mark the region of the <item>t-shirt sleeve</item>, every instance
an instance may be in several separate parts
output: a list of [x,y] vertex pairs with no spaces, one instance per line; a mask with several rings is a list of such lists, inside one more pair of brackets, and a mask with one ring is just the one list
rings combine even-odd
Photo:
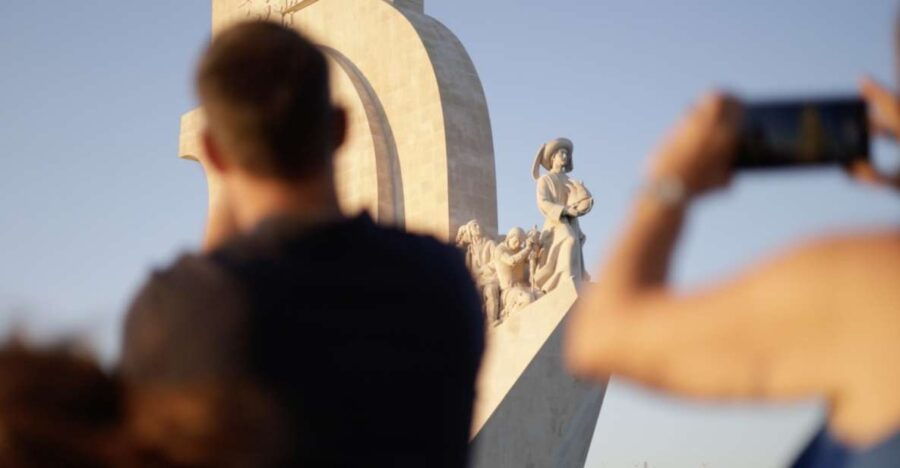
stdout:
[[245,299],[236,282],[212,262],[199,257],[184,257],[168,270],[155,273],[139,291],[127,312],[123,337],[121,371],[127,380],[143,382],[175,382],[183,380],[235,378],[246,370],[247,325],[244,314]]

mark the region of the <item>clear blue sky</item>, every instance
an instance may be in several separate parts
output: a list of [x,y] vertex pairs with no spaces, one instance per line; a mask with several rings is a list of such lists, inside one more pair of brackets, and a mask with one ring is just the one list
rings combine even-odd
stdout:
[[[153,266],[165,265],[177,252],[196,247],[202,228],[206,193],[198,166],[176,159],[179,114],[194,107],[190,84],[193,61],[209,36],[209,1],[201,0],[39,2],[0,1],[0,279],[0,328],[17,322],[41,337],[72,330],[91,338],[108,357],[116,353],[120,315],[135,287]],[[576,178],[584,179],[598,203],[582,224],[589,238],[585,254],[596,263],[622,219],[639,182],[643,161],[665,130],[699,92],[715,84],[751,97],[853,90],[862,72],[893,83],[892,23],[898,5],[886,0],[632,1],[426,0],[426,10],[454,30],[469,50],[483,80],[493,120],[502,229],[539,223],[528,169],[538,145],[555,136],[568,136],[575,141]],[[700,203],[694,211],[675,267],[679,284],[690,286],[730,272],[770,250],[823,231],[897,224],[900,202],[894,196],[849,184],[839,172],[827,171],[738,177],[730,191]],[[815,402],[788,407],[708,406],[667,399],[614,380],[603,409],[588,464],[591,468],[644,466],[659,467],[776,467],[784,463],[820,415]]]

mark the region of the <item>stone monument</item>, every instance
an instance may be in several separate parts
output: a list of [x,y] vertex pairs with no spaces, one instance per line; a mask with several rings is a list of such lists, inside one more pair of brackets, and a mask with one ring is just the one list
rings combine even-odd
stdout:
[[[584,278],[551,273],[553,288],[533,283],[541,266],[550,271],[542,246],[547,242],[547,227],[524,236],[516,230],[497,243],[497,205],[492,133],[485,96],[476,69],[461,43],[446,27],[425,14],[423,0],[212,0],[212,34],[235,22],[248,19],[264,19],[299,28],[325,51],[331,68],[334,99],[348,110],[349,138],[336,157],[336,175],[341,207],[349,214],[365,209],[379,222],[434,236],[449,242],[456,241],[466,249],[469,266],[484,276],[478,282],[493,319],[502,324],[489,328],[487,349],[479,383],[472,433],[475,467],[583,467],[605,390],[603,386],[580,383],[565,372],[560,358],[562,321],[577,298],[576,282]],[[205,122],[201,108],[182,116],[179,156],[195,160],[201,149],[198,136]],[[559,246],[578,238],[555,235]],[[554,152],[548,156],[552,176]],[[578,188],[568,183],[569,194]]]
[[[527,236],[521,228],[513,228],[499,244],[481,239],[479,256],[492,258],[494,269],[489,270],[469,265],[479,286],[493,280],[499,286],[500,310],[495,319],[493,304],[485,297],[486,316],[489,321],[488,347],[479,381],[479,393],[475,414],[475,466],[484,468],[500,466],[570,467],[583,465],[606,389],[578,382],[566,373],[561,364],[562,320],[578,298],[577,286],[589,279],[584,269],[582,246],[585,239],[577,220],[593,209],[593,198],[583,183],[567,176],[573,169],[573,142],[559,137],[541,146],[532,167],[532,175],[536,182],[537,209],[545,219],[542,230],[533,229]],[[540,175],[542,167],[550,173]]]

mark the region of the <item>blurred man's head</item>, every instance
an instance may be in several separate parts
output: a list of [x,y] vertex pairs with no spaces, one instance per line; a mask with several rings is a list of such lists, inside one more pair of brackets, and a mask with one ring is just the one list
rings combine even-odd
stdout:
[[207,117],[208,129],[204,139],[211,162],[222,171],[237,169],[257,177],[293,181],[306,180],[330,173],[333,152],[344,138],[344,113],[332,105],[326,59],[318,48],[294,30],[270,22],[248,22],[236,25],[216,36],[202,58],[197,73],[197,90]]

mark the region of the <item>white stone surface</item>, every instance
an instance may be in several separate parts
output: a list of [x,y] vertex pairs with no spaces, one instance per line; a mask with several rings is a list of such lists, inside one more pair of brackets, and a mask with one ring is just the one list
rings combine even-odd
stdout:
[[196,109],[183,115],[180,122],[179,149],[179,157],[198,161],[201,155],[202,147],[200,139],[202,130],[205,126],[205,118],[202,109]]
[[420,13],[424,13],[424,0],[388,0],[399,8],[403,8]]
[[487,344],[477,387],[479,397],[475,407],[473,422],[473,434],[479,431],[563,319],[577,299],[577,292],[572,282],[566,282],[555,291],[509,317],[505,323],[488,331]]
[[500,325],[490,330],[482,371],[478,381],[478,395],[473,422],[474,466],[487,468],[508,467],[583,467],[588,451],[605,391],[605,386],[577,380],[566,372],[562,363],[562,344],[563,320],[579,296],[573,283],[567,280],[549,294],[510,316]]

